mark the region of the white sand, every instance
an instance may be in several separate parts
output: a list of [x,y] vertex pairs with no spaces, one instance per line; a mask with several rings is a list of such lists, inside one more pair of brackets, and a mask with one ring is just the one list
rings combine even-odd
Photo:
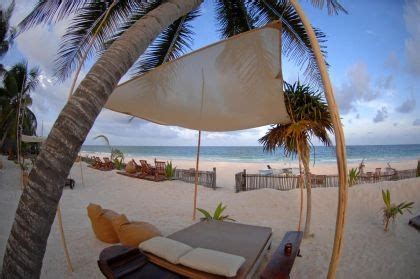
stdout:
[[[66,269],[66,265],[56,224],[53,225],[44,261],[42,278],[103,278],[95,262],[101,250],[109,245],[95,239],[86,212],[86,206],[91,202],[98,203],[105,207],[127,215],[130,219],[150,222],[157,226],[165,236],[191,224],[193,185],[177,181],[170,181],[158,183],[124,177],[113,172],[103,172],[84,167],[85,186],[80,185],[80,165],[75,165],[71,173],[77,184],[74,190],[64,189],[62,201],[63,219],[70,253],[75,271],[72,275]],[[349,204],[344,247],[337,278],[420,278],[420,233],[406,224],[412,215],[408,214],[399,217],[386,234],[383,230],[381,212],[382,202],[380,189],[390,188],[394,202],[415,201],[413,213],[420,214],[420,178],[393,182],[360,185],[350,188]],[[273,227],[274,245],[275,248],[286,231],[296,229],[298,217],[299,190],[279,191],[266,189],[235,194],[232,189],[233,174],[245,168],[249,169],[255,165],[236,163],[219,163],[205,162],[201,165],[206,169],[216,166],[218,170],[218,186],[227,186],[216,191],[199,186],[199,206],[208,209],[213,209],[219,200],[228,205],[227,213],[240,222]],[[313,189],[313,211],[312,230],[315,236],[302,242],[301,250],[303,257],[296,260],[292,273],[292,278],[325,278],[330,258],[335,226],[337,188]],[[20,193],[19,189],[18,168],[3,157],[4,168],[0,170],[0,260],[1,262]],[[415,168],[415,163],[411,162],[409,168]],[[188,167],[193,167],[193,162],[187,162]],[[175,164],[183,168],[178,160]]]

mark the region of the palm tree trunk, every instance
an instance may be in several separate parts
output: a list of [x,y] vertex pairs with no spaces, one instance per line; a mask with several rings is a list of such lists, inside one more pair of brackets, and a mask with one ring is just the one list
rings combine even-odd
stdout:
[[331,84],[324,59],[321,52],[320,47],[312,27],[297,0],[290,0],[290,2],[293,6],[301,19],[306,31],[307,31],[321,75],[324,87],[324,92],[328,105],[333,124],[336,146],[337,165],[338,169],[339,181],[338,206],[337,210],[336,223],[334,242],[327,278],[329,279],[334,278],[338,267],[341,251],[343,246],[344,230],[346,215],[346,211],[348,196],[347,171],[345,140],[344,134],[340,118],[338,107],[336,103]]
[[29,185],[24,190],[21,196],[10,235],[7,244],[3,262],[2,278],[39,278],[42,266],[42,262],[46,248],[47,241],[62,192],[65,179],[68,175],[82,144],[101,110],[118,82],[159,33],[179,18],[197,7],[203,0],[169,0],[139,20],[118,39],[110,47],[95,64],[91,69],[61,112],[43,146],[29,177]]
[[305,224],[304,233],[304,237],[308,237],[310,234],[311,211],[311,181],[310,177],[309,160],[309,152],[305,152],[303,156],[303,161],[305,176],[305,183],[307,195],[306,217]]

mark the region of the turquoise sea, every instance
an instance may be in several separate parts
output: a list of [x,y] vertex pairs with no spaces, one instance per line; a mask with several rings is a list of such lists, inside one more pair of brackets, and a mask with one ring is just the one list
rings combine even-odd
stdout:
[[[216,161],[241,162],[288,162],[293,159],[284,157],[282,149],[272,154],[264,152],[262,146],[202,146],[200,156],[201,160]],[[359,162],[363,159],[367,161],[397,162],[420,159],[420,143],[413,145],[367,145],[347,146],[348,163]],[[124,152],[127,158],[132,157],[155,157],[165,159],[171,159],[194,160],[196,155],[196,146],[113,146]],[[312,157],[318,163],[335,163],[335,147],[314,146]],[[109,147],[102,145],[83,145],[82,151],[93,153],[104,153],[109,152]]]

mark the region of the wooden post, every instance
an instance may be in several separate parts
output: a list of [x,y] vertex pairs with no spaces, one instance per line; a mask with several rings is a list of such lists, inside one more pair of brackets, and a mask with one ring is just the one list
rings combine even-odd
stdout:
[[217,168],[213,167],[213,177],[212,186],[213,190],[216,190],[216,169]]
[[64,249],[65,255],[66,260],[68,269],[71,272],[73,272],[73,269],[69,254],[65,238],[65,236],[63,228],[62,217],[61,213],[60,204],[58,204],[57,213],[58,226],[61,238],[62,244]]
[[241,191],[246,191],[246,169],[243,170],[242,179],[243,177]]
[[195,220],[196,218],[197,199],[198,183],[198,178],[199,160],[200,151],[201,139],[201,130],[199,130],[198,138],[198,142],[196,160],[195,178],[194,195],[194,203],[193,214],[193,218],[191,219]]
[[344,134],[340,118],[338,107],[336,103],[323,55],[322,55],[319,44],[316,38],[313,28],[302,9],[297,0],[290,0],[290,2],[299,16],[303,24],[308,35],[321,76],[324,88],[324,92],[328,105],[333,125],[336,145],[336,151],[339,180],[338,203],[334,243],[327,277],[328,279],[335,278],[343,245],[344,229],[348,196],[347,171],[345,141]]

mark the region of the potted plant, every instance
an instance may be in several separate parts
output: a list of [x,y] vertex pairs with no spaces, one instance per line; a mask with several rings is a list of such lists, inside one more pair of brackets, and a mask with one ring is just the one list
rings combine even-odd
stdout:
[[397,205],[392,203],[391,202],[390,191],[387,189],[386,191],[382,190],[382,195],[385,206],[382,208],[383,212],[384,231],[388,231],[388,226],[391,218],[394,222],[396,218],[398,214],[399,214],[403,215],[403,211],[405,210],[411,213],[410,209],[411,209],[414,202],[403,202]]
[[197,208],[198,211],[203,214],[204,217],[200,218],[201,221],[208,220],[216,220],[223,221],[227,220],[232,221],[236,221],[228,216],[230,215],[222,215],[227,206],[223,206],[221,201],[216,208],[212,216],[208,211],[207,211],[201,208]]

